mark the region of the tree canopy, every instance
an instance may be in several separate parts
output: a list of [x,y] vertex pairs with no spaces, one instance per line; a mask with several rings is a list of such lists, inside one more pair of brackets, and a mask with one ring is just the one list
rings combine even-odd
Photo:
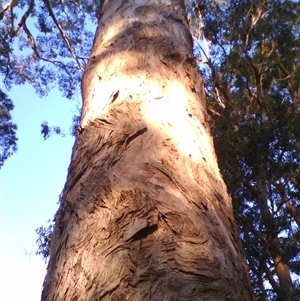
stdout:
[[[41,97],[45,96],[54,87],[58,87],[64,97],[70,99],[80,93],[80,83],[83,70],[88,58],[92,43],[97,20],[96,13],[99,6],[99,1],[59,1],[12,0],[7,3],[0,2],[0,73],[3,80],[3,88],[8,91],[15,85],[29,84],[33,86],[37,94]],[[5,130],[1,135],[2,147],[6,149],[1,158],[3,158],[2,165],[9,155],[16,151],[16,135],[14,131],[15,147],[9,147],[8,141],[11,141],[12,134]],[[49,126],[46,122],[42,122],[42,134],[45,139],[51,133],[63,133],[57,126]],[[0,115],[0,122],[7,123]],[[74,126],[79,118],[74,117]],[[5,105],[9,98],[5,96]],[[11,121],[11,115],[5,117]],[[7,106],[7,111],[13,109]]]
[[215,5],[213,10],[206,6],[200,11],[203,18],[203,35],[210,43],[210,54],[206,53],[207,67],[203,68],[208,100],[212,118],[212,128],[219,165],[232,197],[237,221],[240,226],[240,234],[254,290],[263,300],[286,300],[288,294],[293,294],[299,301],[300,249],[299,237],[300,217],[300,205],[299,200],[300,190],[300,85],[300,38],[300,4],[294,1],[276,1],[230,1],[222,5]]
[[[259,0],[197,1],[185,1],[195,44],[195,54],[199,59],[199,68],[204,78],[209,110],[211,114],[211,126],[220,168],[232,198],[236,219],[240,227],[240,235],[255,294],[263,300],[285,300],[286,294],[293,294],[296,300],[300,300],[300,230],[300,84],[300,3],[292,0]],[[14,0],[4,4],[0,1],[0,70],[6,90],[18,84],[31,83],[40,96],[44,96],[52,87],[57,86],[66,98],[71,98],[80,92],[80,81],[91,47],[100,3],[96,1],[73,1],[69,0],[55,1]],[[13,108],[12,102],[4,92],[0,91],[0,114],[1,143],[0,166],[16,149],[16,126],[11,120],[10,112]],[[45,124],[43,135],[47,137],[51,131]],[[52,128],[59,133],[59,129]]]

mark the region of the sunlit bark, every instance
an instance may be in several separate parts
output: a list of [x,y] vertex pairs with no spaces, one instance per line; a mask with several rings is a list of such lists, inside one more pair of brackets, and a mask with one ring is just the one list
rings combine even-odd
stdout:
[[253,300],[243,260],[238,246],[236,229],[233,219],[231,202],[219,172],[210,134],[208,130],[203,85],[192,54],[192,41],[187,24],[183,2],[179,0],[162,1],[108,0],[103,2],[100,13],[100,20],[89,62],[82,83],[83,107],[81,123],[73,151],[72,160],[60,207],[56,219],[56,226],[51,243],[50,261],[41,300],[147,300],[156,301],[169,300]]

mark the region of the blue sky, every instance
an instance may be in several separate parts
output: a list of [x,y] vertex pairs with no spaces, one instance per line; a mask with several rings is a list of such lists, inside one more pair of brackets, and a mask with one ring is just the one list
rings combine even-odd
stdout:
[[78,100],[71,102],[63,98],[59,91],[52,91],[47,98],[39,98],[31,86],[15,86],[9,94],[15,105],[12,115],[18,126],[18,152],[6,161],[0,172],[0,191],[1,237],[0,300],[5,301],[39,301],[44,277],[46,272],[46,265],[41,257],[35,255],[36,247],[35,241],[37,237],[35,229],[41,226],[47,226],[47,221],[52,218],[58,207],[57,201],[64,185],[74,140],[70,135],[64,137],[54,136],[44,141],[40,133],[40,124],[47,119],[49,125],[58,125],[67,131],[71,125],[72,117],[80,105],[80,95]]

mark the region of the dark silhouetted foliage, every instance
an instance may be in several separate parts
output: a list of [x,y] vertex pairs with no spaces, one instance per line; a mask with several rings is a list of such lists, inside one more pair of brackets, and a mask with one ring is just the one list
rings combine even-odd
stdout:
[[13,153],[17,151],[17,139],[16,135],[17,125],[12,122],[11,112],[14,107],[12,102],[5,93],[0,90],[0,169],[3,165],[5,160],[10,157]]
[[261,300],[300,300],[299,283],[300,244],[299,239],[300,215],[300,91],[300,20],[299,16],[300,6],[298,2],[273,0],[269,1],[229,1],[220,5],[203,5],[201,12],[203,26],[201,34],[210,46],[210,53],[206,53],[206,65],[202,69],[206,85],[207,98],[212,118],[212,128],[219,165],[232,197],[236,218],[239,224],[241,237],[254,291]]

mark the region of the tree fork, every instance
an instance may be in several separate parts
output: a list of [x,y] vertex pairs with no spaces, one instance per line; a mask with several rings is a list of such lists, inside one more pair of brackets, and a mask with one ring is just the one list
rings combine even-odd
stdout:
[[192,53],[193,47],[183,2],[179,0],[161,1],[107,0],[102,3],[99,23],[90,57],[82,82],[83,107],[80,128],[74,147],[69,171],[50,246],[50,258],[42,296],[42,300],[133,300],[158,300],[253,300],[248,278],[238,244],[238,238],[232,212],[231,202],[219,172],[211,138],[208,128],[203,85]]

